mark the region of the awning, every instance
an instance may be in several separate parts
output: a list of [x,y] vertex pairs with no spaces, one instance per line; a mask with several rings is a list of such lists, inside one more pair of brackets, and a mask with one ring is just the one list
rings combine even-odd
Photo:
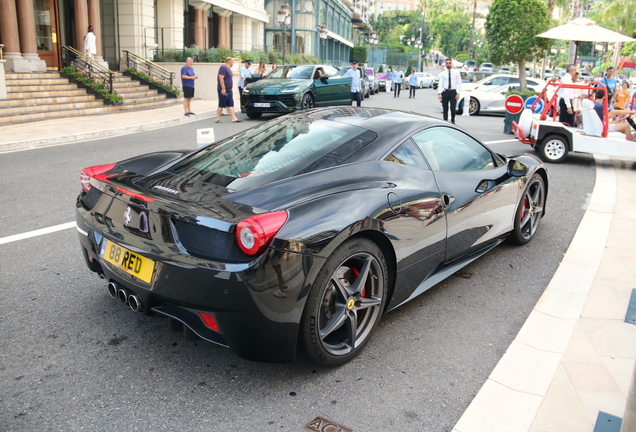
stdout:
[[263,9],[261,13],[261,11],[246,7],[240,4],[230,0],[202,0],[204,1],[218,7],[226,9],[231,11],[254,19],[260,21],[265,22],[269,22],[269,15],[267,15]]
[[350,47],[353,47],[354,45],[352,42],[333,32],[328,30],[327,32],[327,36],[344,44]]

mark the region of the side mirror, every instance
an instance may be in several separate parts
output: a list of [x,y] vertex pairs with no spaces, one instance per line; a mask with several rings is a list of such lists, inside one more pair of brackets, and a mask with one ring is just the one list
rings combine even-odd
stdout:
[[508,161],[508,174],[513,177],[520,177],[525,176],[528,172],[528,167],[524,164],[516,160],[512,159]]
[[325,84],[329,82],[328,81],[329,77],[325,75],[324,75],[320,77],[320,81]]

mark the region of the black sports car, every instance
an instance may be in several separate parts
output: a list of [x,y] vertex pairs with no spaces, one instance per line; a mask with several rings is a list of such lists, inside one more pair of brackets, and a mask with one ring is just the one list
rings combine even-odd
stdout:
[[506,157],[493,153],[479,141],[454,125],[421,115],[381,109],[342,107],[310,110],[280,117],[194,152],[182,151],[152,153],[112,164],[85,168],[80,175],[82,190],[76,201],[78,235],[88,267],[108,281],[108,292],[137,311],[168,316],[172,328],[230,348],[241,357],[260,361],[293,362],[299,346],[319,365],[332,366],[343,364],[358,354],[369,340],[383,313],[409,301],[508,238],[521,245],[531,241],[545,212],[548,181],[546,168],[531,154]]

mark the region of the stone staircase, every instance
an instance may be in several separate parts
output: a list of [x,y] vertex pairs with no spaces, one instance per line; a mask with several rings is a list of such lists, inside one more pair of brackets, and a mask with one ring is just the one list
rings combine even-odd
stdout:
[[124,111],[132,111],[169,106],[177,103],[177,99],[169,98],[144,84],[120,73],[115,74],[113,85],[114,91],[124,98],[123,104],[118,106],[105,105],[103,101],[62,77],[59,72],[43,72],[39,73],[5,73],[8,99],[0,101],[0,126],[69,117],[84,116]]

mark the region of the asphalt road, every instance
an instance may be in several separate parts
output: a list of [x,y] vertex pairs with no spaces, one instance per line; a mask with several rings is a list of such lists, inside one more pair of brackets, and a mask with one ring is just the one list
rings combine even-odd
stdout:
[[[167,320],[135,313],[108,296],[105,283],[87,269],[81,256],[75,228],[0,245],[0,430],[19,431],[176,431],[299,431],[318,414],[358,431],[450,431],[516,335],[554,273],[577,228],[594,185],[595,173],[592,156],[574,155],[561,165],[550,165],[547,214],[534,240],[523,248],[504,244],[465,268],[471,278],[452,277],[382,319],[376,334],[360,356],[345,366],[331,370],[319,369],[304,359],[292,364],[261,364],[240,359],[226,349],[188,341],[168,329]],[[196,129],[215,126],[216,137],[226,136],[259,122],[214,125],[210,119],[179,126],[112,138],[0,155],[0,238],[74,221],[74,201],[79,191],[78,174],[83,167],[112,162],[149,151],[196,147]],[[531,150],[503,133],[503,118],[495,116],[457,117],[457,123],[501,153],[510,154]],[[411,100],[405,91],[399,99],[383,92],[364,101],[363,105],[419,111],[441,118],[434,90],[424,89]]]

